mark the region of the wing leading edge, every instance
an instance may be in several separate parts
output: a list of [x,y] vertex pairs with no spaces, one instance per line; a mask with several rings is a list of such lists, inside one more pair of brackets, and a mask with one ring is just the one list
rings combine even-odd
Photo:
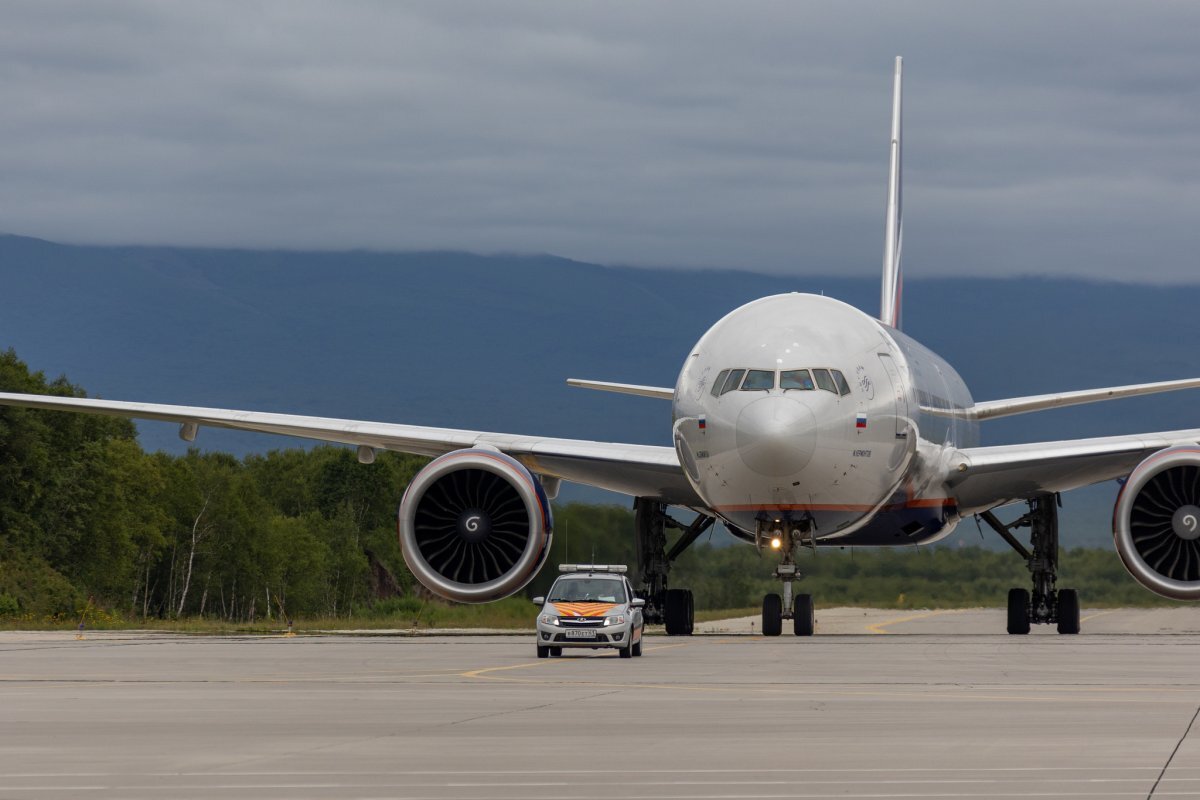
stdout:
[[512,456],[535,473],[635,496],[653,497],[670,504],[697,507],[702,503],[687,481],[673,448],[667,447],[553,438],[251,411],[8,393],[0,393],[0,405],[86,413],[276,434],[333,443],[353,445],[433,457],[459,449],[475,447],[494,448]]
[[948,485],[963,516],[1009,503],[1048,493],[1060,492],[1126,476],[1143,460],[1152,454],[1167,447],[1200,444],[1200,428],[1165,432],[1026,444],[968,448],[955,451],[949,463]]
[[1037,395],[977,403],[966,409],[944,409],[921,407],[924,412],[940,416],[960,416],[980,421],[1057,408],[1159,393],[1200,388],[1200,378],[1185,379]]

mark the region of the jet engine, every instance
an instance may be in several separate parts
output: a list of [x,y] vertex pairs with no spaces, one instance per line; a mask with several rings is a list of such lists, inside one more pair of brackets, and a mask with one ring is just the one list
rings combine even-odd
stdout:
[[501,599],[521,589],[537,574],[549,553],[552,536],[552,517],[549,503],[540,482],[518,461],[495,450],[463,449],[439,457],[422,469],[410,483],[400,504],[398,526],[403,557],[414,576],[433,593],[452,601],[478,603]]
[[1138,582],[1155,593],[1175,600],[1200,600],[1200,447],[1176,447],[1162,450],[1147,458],[1133,470],[1119,494],[1114,512],[1113,529],[1116,549],[1125,567]]

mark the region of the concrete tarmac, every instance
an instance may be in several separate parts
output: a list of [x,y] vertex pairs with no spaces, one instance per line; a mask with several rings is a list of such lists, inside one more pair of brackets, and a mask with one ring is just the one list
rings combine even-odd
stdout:
[[168,634],[92,633],[79,642],[69,633],[0,633],[0,798],[501,798],[700,798],[1151,797],[1200,797],[1200,658],[1200,609],[1085,611],[1084,635],[1007,637],[1001,611],[910,612],[833,609],[817,612],[822,636],[767,639],[746,632],[752,619],[708,624],[728,631],[686,638],[648,637],[643,658],[624,660],[609,651],[584,651],[556,659],[535,659],[532,635],[450,636],[192,637]]

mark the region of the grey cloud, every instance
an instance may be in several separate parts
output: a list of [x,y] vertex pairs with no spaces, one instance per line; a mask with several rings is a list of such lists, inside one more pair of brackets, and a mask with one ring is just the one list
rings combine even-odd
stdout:
[[0,229],[64,241],[308,248],[451,249],[544,252],[609,263],[730,267],[797,274],[872,274],[878,270],[892,55],[906,55],[905,265],[910,275],[1048,273],[1138,280],[1195,281],[1200,199],[1200,7],[1189,4],[601,3],[40,3],[6,4],[0,40]]

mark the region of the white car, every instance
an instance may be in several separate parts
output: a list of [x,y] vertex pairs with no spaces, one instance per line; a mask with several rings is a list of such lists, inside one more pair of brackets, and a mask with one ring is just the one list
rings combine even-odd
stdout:
[[625,575],[627,567],[623,565],[564,564],[547,597],[537,597],[532,600],[540,609],[537,621],[537,657],[561,656],[563,648],[616,648],[622,658],[641,656],[644,622],[642,608],[646,601],[636,597]]

